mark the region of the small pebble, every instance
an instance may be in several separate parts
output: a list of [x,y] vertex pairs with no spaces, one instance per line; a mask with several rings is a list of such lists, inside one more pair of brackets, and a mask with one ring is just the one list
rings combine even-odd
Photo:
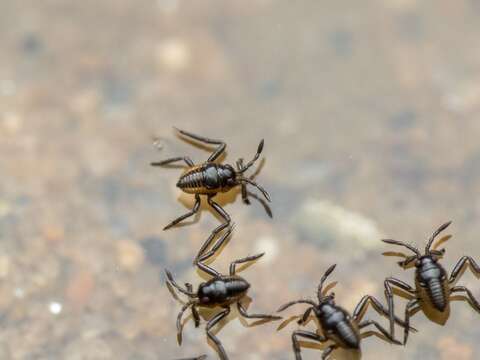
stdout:
[[142,249],[137,243],[128,240],[124,240],[117,243],[117,259],[119,264],[123,269],[128,271],[135,272],[142,264],[144,260],[144,257]]
[[58,302],[51,302],[49,305],[49,310],[52,314],[57,315],[58,315],[62,312],[62,308],[63,308],[62,304]]

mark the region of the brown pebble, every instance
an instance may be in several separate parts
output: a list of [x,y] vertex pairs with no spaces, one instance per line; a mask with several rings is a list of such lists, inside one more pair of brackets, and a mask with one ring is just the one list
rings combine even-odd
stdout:
[[130,241],[126,240],[122,240],[117,243],[117,249],[116,247],[117,255],[117,260],[120,266],[124,269],[128,271],[135,272],[142,264],[144,260],[144,257],[142,249],[137,243]]
[[66,297],[73,307],[77,308],[81,308],[86,305],[89,301],[91,297],[95,287],[95,280],[93,275],[88,271],[83,270],[74,274],[74,275],[70,281],[66,290]]

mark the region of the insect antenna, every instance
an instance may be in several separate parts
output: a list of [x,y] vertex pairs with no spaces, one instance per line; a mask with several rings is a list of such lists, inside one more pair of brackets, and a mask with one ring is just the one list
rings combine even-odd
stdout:
[[314,307],[316,306],[315,302],[311,301],[313,300],[305,299],[299,299],[301,300],[297,300],[289,302],[283,305],[277,309],[277,312],[281,312],[293,305],[301,303],[304,304],[308,304]]
[[416,257],[420,257],[421,255],[418,249],[411,245],[397,240],[389,239],[382,239],[383,242],[390,244],[396,245],[403,246],[407,248],[416,254]]
[[169,270],[165,269],[165,271],[167,278],[167,284],[169,284],[176,288],[177,290],[191,298],[193,298],[197,297],[197,294],[193,292],[191,286],[188,286],[187,284],[187,289],[184,289],[179,286],[175,281],[173,278],[173,276]]
[[434,239],[444,230],[452,223],[452,220],[441,225],[432,235],[429,239],[427,244],[425,248],[425,254],[429,255],[431,252],[430,248],[433,243]]
[[322,277],[318,286],[317,293],[318,301],[321,302],[324,297],[322,294],[322,291],[323,285],[328,276],[332,273],[336,266],[336,264],[333,264],[328,268]]
[[177,337],[179,345],[181,345],[182,341],[182,325],[181,323],[182,317],[184,313],[189,307],[193,306],[196,302],[197,301],[190,301],[185,304],[184,304],[177,317],[177,323],[176,321],[177,329]]
[[271,199],[268,193],[263,187],[259,185],[255,182],[247,178],[243,177],[240,180],[240,182],[245,182],[257,188],[263,195],[267,200],[267,201],[271,202]]
[[257,150],[257,151],[253,159],[248,162],[242,169],[238,171],[238,174],[242,174],[254,164],[256,160],[258,160],[259,157],[263,149],[264,144],[264,140],[262,139],[259,144]]

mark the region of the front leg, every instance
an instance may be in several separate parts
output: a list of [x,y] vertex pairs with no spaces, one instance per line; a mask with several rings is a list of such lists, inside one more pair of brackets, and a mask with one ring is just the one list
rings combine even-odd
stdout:
[[395,338],[395,330],[394,326],[395,318],[394,307],[393,294],[392,285],[397,287],[403,290],[416,297],[416,291],[411,286],[404,282],[392,277],[390,277],[384,280],[385,293],[386,299],[387,297],[389,315],[390,325],[390,334],[392,338]]
[[296,337],[303,337],[312,340],[320,342],[320,343],[325,342],[328,340],[326,337],[320,335],[309,331],[297,330],[292,333],[292,341],[293,349],[295,356],[296,360],[302,360],[300,346],[299,342]]
[[[248,194],[246,186],[246,183],[241,183],[241,193],[243,202],[248,205],[250,204],[250,202],[248,198]],[[236,163],[238,171],[242,172],[245,167],[244,168],[243,160],[241,157]]]
[[[196,307],[196,304],[193,304],[191,308],[193,319],[194,319],[195,327],[198,327],[200,324],[200,317],[198,311]],[[192,284],[189,283],[185,283],[186,289],[191,293],[193,293],[193,288]]]
[[457,279],[466,265],[469,265],[469,267],[472,271],[477,277],[480,276],[480,268],[478,264],[476,263],[474,259],[469,256],[463,256],[457,263],[451,273],[449,281],[450,284],[454,284]]
[[226,317],[227,317],[230,312],[230,308],[228,306],[226,309],[215,316],[207,323],[206,329],[206,333],[209,338],[214,342],[217,347],[219,354],[220,359],[223,360],[228,360],[228,357],[223,346],[218,338],[212,333],[211,332],[211,328],[216,325],[219,321]]

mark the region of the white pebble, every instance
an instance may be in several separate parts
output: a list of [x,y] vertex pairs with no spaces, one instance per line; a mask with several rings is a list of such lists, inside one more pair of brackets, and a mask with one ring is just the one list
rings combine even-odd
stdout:
[[51,302],[49,305],[49,310],[52,314],[57,315],[61,313],[63,307],[61,303],[57,302]]

